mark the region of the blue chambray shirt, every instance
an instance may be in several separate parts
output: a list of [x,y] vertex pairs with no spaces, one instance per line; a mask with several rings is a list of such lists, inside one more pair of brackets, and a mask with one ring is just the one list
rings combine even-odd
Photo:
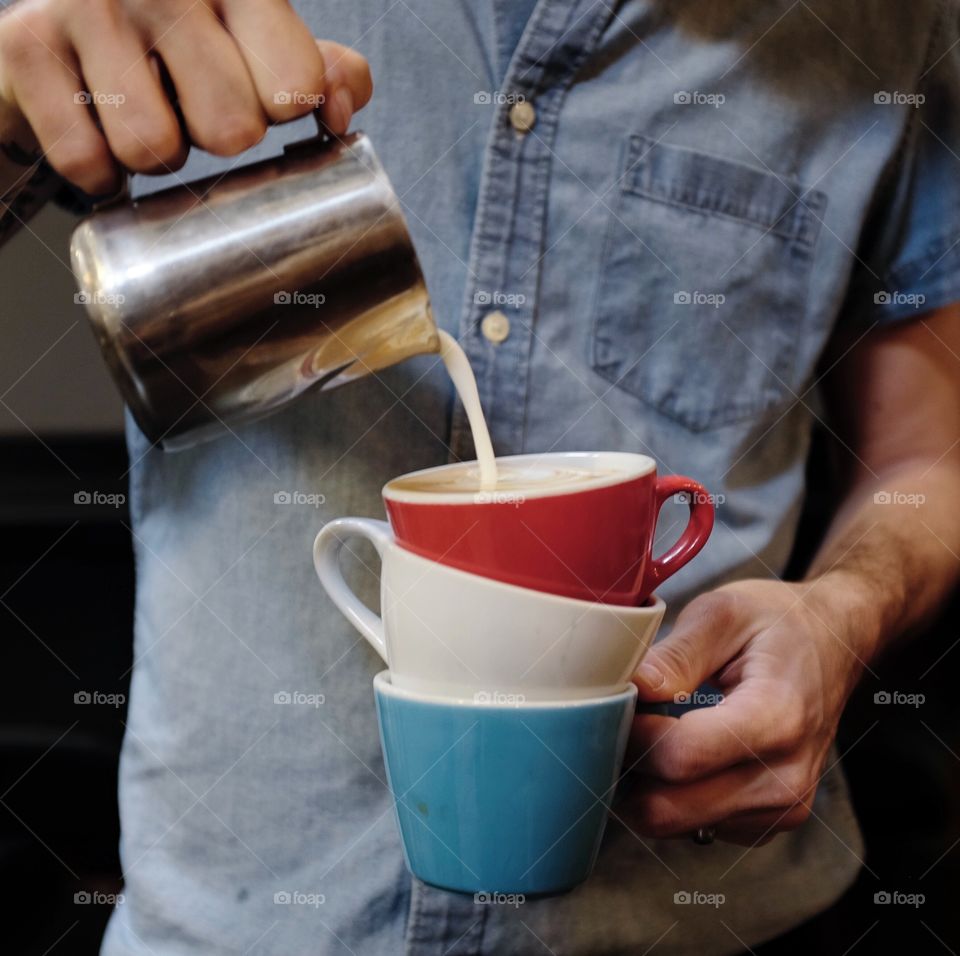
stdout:
[[[369,132],[402,199],[441,325],[459,336],[473,363],[498,453],[616,448],[652,454],[663,471],[694,475],[719,497],[717,529],[705,551],[662,589],[672,617],[691,596],[732,579],[780,574],[790,551],[804,493],[804,465],[817,413],[816,366],[834,329],[905,320],[960,298],[960,54],[956,2],[664,2],[355,0],[351,5],[303,2],[298,7],[316,33],[357,47],[371,62],[378,91],[355,125]],[[131,491],[138,577],[136,659],[120,782],[127,897],[111,919],[104,954],[222,954],[496,954],[728,953],[776,935],[831,903],[855,877],[864,852],[838,767],[829,766],[809,823],[759,849],[643,839],[613,817],[592,880],[568,895],[510,906],[485,905],[413,882],[405,868],[380,754],[370,681],[382,662],[335,610],[313,577],[310,541],[323,521],[344,514],[382,515],[379,487],[396,474],[472,455],[466,422],[436,358],[426,356],[298,406],[194,451],[164,456],[131,429]],[[375,565],[364,551],[350,571],[363,594],[376,603]],[[672,504],[660,518],[660,547],[677,536],[685,513]],[[273,131],[260,155],[309,132],[309,120]],[[675,904],[676,892],[723,893],[722,908]],[[322,507],[273,503],[281,489],[322,494]],[[509,320],[502,342],[484,336],[483,318],[496,308]],[[531,129],[515,130],[509,104],[522,96],[533,108]],[[225,164],[196,154],[180,176],[193,178]],[[274,702],[284,691],[311,705]]]

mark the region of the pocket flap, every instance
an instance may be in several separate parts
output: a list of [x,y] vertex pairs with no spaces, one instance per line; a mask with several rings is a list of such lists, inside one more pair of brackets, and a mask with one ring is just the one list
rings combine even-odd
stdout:
[[770,171],[680,146],[663,144],[640,135],[630,137],[630,149],[623,189],[649,199],[699,210],[705,213],[733,218],[751,224],[787,239],[810,246],[815,242],[819,230],[820,214],[826,203],[826,194],[805,187]]

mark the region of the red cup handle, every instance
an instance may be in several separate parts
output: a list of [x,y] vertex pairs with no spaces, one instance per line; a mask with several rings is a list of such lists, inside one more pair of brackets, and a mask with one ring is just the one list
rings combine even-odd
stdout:
[[666,501],[679,493],[689,494],[690,516],[686,528],[676,543],[659,558],[651,558],[646,569],[640,594],[644,599],[651,594],[665,581],[700,552],[711,534],[714,523],[714,509],[711,497],[704,487],[692,479],[682,476],[667,476],[658,478],[655,491],[657,516]]

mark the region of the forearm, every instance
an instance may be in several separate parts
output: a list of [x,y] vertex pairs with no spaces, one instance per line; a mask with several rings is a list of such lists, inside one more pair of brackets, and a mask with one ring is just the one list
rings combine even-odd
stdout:
[[875,476],[860,479],[838,511],[806,575],[807,581],[829,578],[845,585],[837,591],[850,603],[848,608],[862,623],[862,659],[867,660],[892,640],[918,627],[935,614],[960,578],[960,463],[954,450],[937,461],[914,460],[891,466]]

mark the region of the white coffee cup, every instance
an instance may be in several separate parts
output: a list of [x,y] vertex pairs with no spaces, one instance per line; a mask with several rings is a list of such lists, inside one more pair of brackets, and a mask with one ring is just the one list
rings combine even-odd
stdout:
[[[314,542],[314,563],[320,581],[340,611],[373,646],[390,668],[393,684],[401,689],[491,702],[584,698],[616,693],[624,688],[656,635],[666,607],[656,596],[640,607],[597,603],[529,589],[469,573],[420,557],[398,545],[387,522],[364,518],[340,518],[324,526]],[[359,537],[371,541],[381,557],[381,618],[368,608],[347,585],[339,565],[340,552],[348,540]]]

